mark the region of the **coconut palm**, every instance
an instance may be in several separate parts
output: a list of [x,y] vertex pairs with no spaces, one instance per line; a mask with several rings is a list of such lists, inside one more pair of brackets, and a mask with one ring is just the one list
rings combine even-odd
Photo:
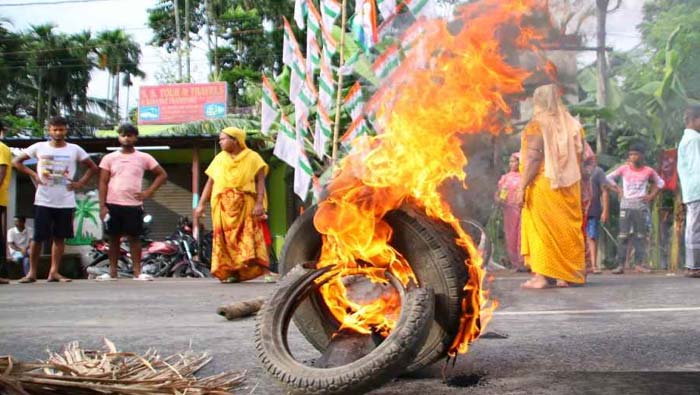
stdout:
[[89,242],[89,238],[94,235],[83,234],[83,229],[84,223],[87,219],[97,226],[99,226],[98,220],[99,212],[99,202],[94,197],[94,195],[87,194],[82,198],[76,198],[76,203],[75,216],[77,223],[75,241],[82,244],[84,242]]
[[139,64],[141,56],[141,50],[139,45],[131,36],[127,34],[121,29],[117,29],[100,32],[97,38],[97,51],[99,55],[98,67],[109,72],[113,88],[112,91],[112,99],[115,104],[115,110],[113,114],[113,121],[118,121],[119,113],[119,94],[120,82],[119,77],[123,73],[133,76],[144,77],[145,73],[139,68]]

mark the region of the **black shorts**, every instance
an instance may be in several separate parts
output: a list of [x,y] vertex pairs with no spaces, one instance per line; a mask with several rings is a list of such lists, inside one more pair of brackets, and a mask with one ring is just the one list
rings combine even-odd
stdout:
[[109,214],[109,218],[106,224],[105,233],[111,236],[120,236],[125,235],[135,237],[140,237],[143,232],[143,216],[144,214],[142,206],[126,206],[111,204],[107,204]]
[[73,224],[73,218],[74,208],[56,208],[34,205],[34,231],[33,240],[39,242],[50,240],[54,238],[65,239],[69,239],[74,237]]

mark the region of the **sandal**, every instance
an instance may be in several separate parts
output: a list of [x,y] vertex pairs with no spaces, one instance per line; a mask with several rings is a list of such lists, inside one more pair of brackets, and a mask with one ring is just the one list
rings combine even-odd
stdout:
[[65,283],[72,282],[72,280],[68,278],[64,277],[52,277],[47,279],[47,282],[51,282],[49,283],[56,282]]
[[36,281],[36,279],[35,278],[27,277],[22,277],[22,278],[18,280],[18,283],[26,284],[31,283],[35,283]]
[[225,279],[219,281],[222,283],[238,283],[241,281],[235,276],[231,276]]

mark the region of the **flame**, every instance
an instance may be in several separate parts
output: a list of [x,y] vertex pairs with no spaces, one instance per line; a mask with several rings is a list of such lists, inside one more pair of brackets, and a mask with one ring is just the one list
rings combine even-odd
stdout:
[[313,223],[324,239],[318,267],[333,267],[320,291],[328,307],[343,329],[348,328],[364,334],[374,331],[387,334],[395,324],[400,302],[394,297],[381,297],[364,304],[349,300],[342,278],[352,275],[364,275],[374,282],[385,283],[387,270],[405,285],[416,279],[409,262],[389,244],[393,230],[383,217],[406,202],[423,209],[427,215],[451,225],[457,236],[455,241],[470,257],[464,264],[470,276],[463,301],[459,335],[453,341],[449,354],[465,353],[487,324],[497,303],[490,301],[484,286],[483,261],[475,245],[438,191],[445,180],[456,179],[465,184],[467,159],[461,148],[463,134],[484,132],[499,133],[511,112],[507,99],[523,92],[523,82],[531,73],[508,64],[503,53],[504,41],[513,48],[527,46],[544,36],[535,26],[523,26],[535,9],[546,10],[546,3],[535,0],[487,0],[462,6],[451,21],[422,19],[416,22],[423,31],[422,38],[408,51],[402,63],[371,100],[376,109],[376,120],[383,133],[376,137],[359,139],[354,142],[351,153],[341,162],[328,189],[328,198],[319,204]]

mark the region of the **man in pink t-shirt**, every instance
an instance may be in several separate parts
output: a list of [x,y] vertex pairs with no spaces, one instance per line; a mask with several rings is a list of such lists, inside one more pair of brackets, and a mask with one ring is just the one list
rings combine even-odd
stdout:
[[[643,165],[643,148],[635,145],[628,150],[628,163],[617,168],[607,176],[608,181],[615,186],[613,188],[621,198],[618,240],[619,242],[616,260],[618,267],[613,270],[612,274],[622,274],[627,256],[629,239],[632,238],[635,254],[635,271],[646,272],[650,271],[643,266],[646,259],[646,245],[651,223],[649,205],[655,198],[664,185],[664,181],[651,167]],[[623,187],[621,191],[616,183],[621,176]]]
[[[167,179],[167,175],[165,171],[151,155],[136,150],[134,146],[138,138],[138,129],[130,124],[122,124],[118,130],[118,140],[121,146],[120,150],[106,155],[100,163],[99,197],[100,205],[100,214],[102,221],[106,223],[106,232],[110,237],[109,246],[110,272],[97,277],[100,281],[116,279],[118,275],[117,268],[120,246],[120,238],[125,235],[129,237],[134,279],[150,281],[152,277],[141,272],[141,244],[140,237],[143,231],[143,201],[151,197],[155,192]],[[145,170],[151,171],[157,176],[150,186],[142,191],[142,183]]]

